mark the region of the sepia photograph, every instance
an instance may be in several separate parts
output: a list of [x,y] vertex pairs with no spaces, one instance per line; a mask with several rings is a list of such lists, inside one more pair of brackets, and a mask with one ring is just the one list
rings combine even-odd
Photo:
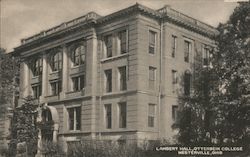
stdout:
[[0,0],[0,157],[209,157],[250,157],[250,0],[40,0]]

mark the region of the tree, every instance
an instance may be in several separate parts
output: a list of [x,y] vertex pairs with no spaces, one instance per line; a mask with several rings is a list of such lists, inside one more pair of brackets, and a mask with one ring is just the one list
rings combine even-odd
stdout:
[[18,143],[20,143],[25,142],[26,146],[26,152],[28,157],[33,157],[35,156],[37,152],[38,132],[37,120],[38,112],[38,104],[36,103],[34,98],[30,96],[29,95],[26,99],[25,97],[23,104],[16,108],[13,112],[11,131],[10,151],[9,153],[11,157],[17,156],[16,155],[16,148]]
[[223,92],[219,93],[220,95],[217,106],[224,110],[223,120],[222,121],[224,130],[220,128],[221,136],[223,136],[222,140],[226,140],[233,143],[241,143],[248,144],[247,140],[250,140],[250,134],[249,130],[250,124],[250,61],[250,2],[242,2],[234,11],[226,24],[220,24],[218,28],[220,32],[218,39],[218,46],[219,52],[216,57],[218,61],[217,68],[218,73],[220,78],[218,83],[221,85]]
[[179,142],[186,145],[199,144],[208,145],[212,143],[214,133],[212,128],[213,124],[212,120],[213,118],[213,114],[216,109],[213,103],[214,96],[216,89],[216,82],[218,78],[215,72],[217,72],[212,68],[204,68],[200,65],[196,67],[193,82],[192,80],[193,86],[192,93],[189,95],[185,95],[179,96],[179,102],[181,109],[180,108],[179,118],[178,122],[172,126],[179,129],[179,134],[178,138]]
[[0,115],[5,115],[3,114],[7,111],[7,107],[13,108],[12,107],[15,105],[12,103],[16,103],[13,98],[19,94],[18,88],[19,84],[19,59],[17,58],[14,59],[11,54],[6,53],[5,50],[6,49],[0,48],[0,92]]
[[213,68],[209,69],[194,69],[196,74],[194,79],[193,94],[190,96],[179,96],[180,103],[183,107],[180,112],[180,120],[177,126],[179,129],[179,142],[186,144],[226,144],[241,144],[249,148],[250,134],[250,64],[250,2],[242,2],[234,11],[227,23],[219,25],[218,29],[220,33],[217,37],[218,45],[218,52],[214,54],[213,63]]

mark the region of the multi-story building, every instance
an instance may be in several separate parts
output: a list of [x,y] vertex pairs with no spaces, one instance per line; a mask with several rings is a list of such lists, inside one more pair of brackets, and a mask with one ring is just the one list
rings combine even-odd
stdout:
[[43,121],[52,121],[50,129],[40,131],[41,137],[55,141],[61,140],[65,143],[77,141],[81,138],[97,138],[107,140],[116,140],[123,142],[130,139],[137,140],[164,138],[172,138],[177,132],[171,127],[177,118],[178,104],[178,94],[190,94],[192,73],[196,62],[207,66],[209,62],[209,56],[215,45],[214,37],[217,33],[216,29],[202,22],[181,13],[167,6],[158,10],[154,10],[136,3],[132,6],[106,16],[101,16],[93,12],[64,23],[23,40],[21,45],[14,50],[13,54],[22,57],[20,88],[21,98],[32,95],[39,100],[44,109],[41,115]]

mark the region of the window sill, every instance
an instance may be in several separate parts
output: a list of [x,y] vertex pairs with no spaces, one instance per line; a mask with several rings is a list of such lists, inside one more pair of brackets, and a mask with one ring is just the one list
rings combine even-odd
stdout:
[[103,59],[101,59],[101,62],[105,62],[114,60],[125,57],[126,56],[128,56],[128,53],[123,53],[125,54],[122,54],[115,56]]
[[78,65],[74,65],[76,66],[72,65],[71,68],[74,69],[84,67],[85,64],[82,64]]
[[36,76],[32,76],[32,79],[36,79],[41,77],[43,75],[40,75]]
[[70,91],[66,92],[66,94],[79,93],[85,92],[84,87],[82,90],[74,91]]
[[45,98],[58,97],[59,97],[59,93],[58,95],[51,95],[45,96]]
[[51,75],[59,73],[61,70],[57,70],[59,71],[51,71],[50,74]]
[[103,93],[104,97],[105,96],[119,94],[124,94],[128,92],[128,90],[124,90],[122,91],[113,92]]

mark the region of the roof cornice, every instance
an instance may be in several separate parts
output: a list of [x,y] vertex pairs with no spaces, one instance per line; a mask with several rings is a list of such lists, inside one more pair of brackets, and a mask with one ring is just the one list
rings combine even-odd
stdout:
[[41,32],[25,39],[21,39],[21,46],[15,48],[15,51],[34,44],[38,42],[39,43],[47,39],[76,29],[90,24],[93,26],[97,24],[102,24],[118,17],[125,16],[132,13],[139,13],[150,17],[159,20],[167,20],[168,23],[168,21],[184,27],[185,28],[196,32],[204,35],[208,37],[213,38],[218,32],[215,28],[211,26],[193,18],[188,16],[173,9],[168,6],[164,6],[164,7],[158,10],[155,10],[142,5],[138,3],[134,5],[129,7],[103,17],[94,12],[87,13],[86,15],[77,18],[67,22],[65,22],[59,25],[47,30]]

